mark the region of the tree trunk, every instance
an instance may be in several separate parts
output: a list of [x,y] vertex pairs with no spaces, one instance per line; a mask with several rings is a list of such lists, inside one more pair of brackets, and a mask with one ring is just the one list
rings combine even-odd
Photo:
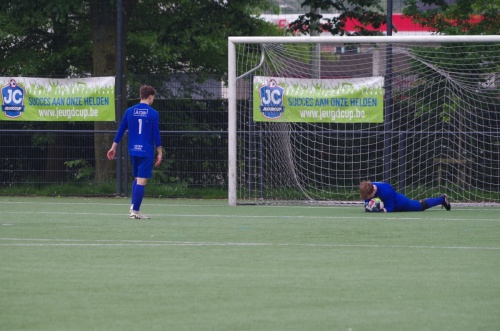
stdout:
[[[116,76],[117,40],[117,5],[112,1],[90,0],[90,11],[92,19],[92,28],[93,34],[92,38],[93,48],[93,76]],[[95,122],[94,126],[95,170],[95,182],[98,183],[108,182],[115,179],[116,175],[116,162],[112,162],[108,160],[106,154],[111,146],[117,127],[117,123],[121,122],[121,118],[116,118],[116,122]],[[124,0],[124,12],[126,13],[132,10],[138,0]],[[127,15],[124,14],[124,27],[125,25]],[[122,33],[124,40],[127,33]],[[124,107],[117,104],[116,107]],[[125,53],[123,48],[121,53]]]

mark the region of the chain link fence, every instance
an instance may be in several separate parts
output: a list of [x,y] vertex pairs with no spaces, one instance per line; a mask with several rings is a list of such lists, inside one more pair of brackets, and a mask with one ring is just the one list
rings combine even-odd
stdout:
[[[14,122],[0,121],[0,194],[103,195],[128,195],[129,185],[131,179],[125,137],[122,141],[123,172],[118,172],[116,168],[118,163],[107,160],[106,153],[110,146],[96,146],[96,140],[104,135],[109,139],[113,139],[116,130],[95,130],[93,122]],[[160,168],[154,170],[153,178],[148,182],[148,193],[160,196],[205,196],[214,194],[219,197],[225,196],[227,181],[227,101],[223,98],[224,88],[221,82],[212,80],[198,84],[191,84],[186,91],[187,84],[177,81],[165,80],[165,84],[158,86],[159,95],[152,106],[160,112],[160,128],[164,150],[164,160]],[[96,162],[110,162],[107,173],[96,173]],[[138,102],[137,98],[129,98],[127,104],[132,105]],[[186,94],[191,94],[191,98],[185,98]],[[121,119],[117,119],[117,128]]]

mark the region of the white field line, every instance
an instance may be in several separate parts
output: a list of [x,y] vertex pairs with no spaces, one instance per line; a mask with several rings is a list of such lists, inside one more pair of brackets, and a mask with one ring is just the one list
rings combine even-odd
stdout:
[[[146,213],[154,217],[154,220],[148,220],[149,222],[161,220],[164,218],[179,218],[183,217],[192,218],[216,218],[245,219],[308,219],[312,220],[316,219],[331,220],[338,220],[351,219],[358,220],[364,217],[362,216],[325,216],[303,215],[262,215],[216,214],[155,214]],[[88,215],[111,216],[124,216],[129,214],[104,213],[88,212],[48,212],[38,211],[34,212],[18,211],[2,211],[2,214],[38,214],[67,215]],[[410,213],[389,213],[390,214],[372,215],[368,216],[373,220],[428,220],[428,218],[418,217],[401,217],[402,215],[406,215]],[[473,222],[488,221],[500,222],[500,219],[480,218],[473,219],[467,218],[448,217],[448,218],[433,219],[432,221],[469,221]],[[442,211],[447,215],[449,215],[449,212]],[[12,225],[12,223],[6,224],[0,224],[1,225]]]
[[[29,204],[33,204],[40,205],[40,204],[47,205],[70,205],[93,206],[124,206],[122,207],[130,206],[130,199],[126,202],[115,203],[107,202],[98,203],[94,202],[66,202],[30,201],[0,201],[0,204],[13,205]],[[161,204],[145,203],[141,204],[144,206],[183,207],[225,207],[228,205],[220,204],[174,204],[166,202],[165,204]]]
[[51,247],[56,246],[61,246],[65,247],[74,246],[95,246],[99,247],[108,246],[202,246],[245,247],[300,247],[323,248],[379,248],[402,249],[434,249],[457,250],[493,250],[500,251],[500,247],[472,246],[449,246],[405,245],[347,244],[317,244],[311,243],[307,244],[273,243],[237,242],[214,242],[164,241],[124,240],[89,240],[67,239],[37,239],[15,238],[0,238],[0,246],[47,246]]
[[[0,201],[0,205],[3,204],[11,205],[16,204],[39,204],[43,203],[43,205],[77,205],[90,206],[94,205],[101,206],[121,206],[125,207],[130,206],[130,202],[127,199],[127,202],[114,203],[108,202],[97,203],[95,202],[54,202],[42,201],[44,202],[36,201]],[[261,208],[274,208],[278,209],[282,208],[289,209],[291,208],[296,209],[343,209],[353,207],[359,208],[362,204],[362,202],[348,202],[350,203],[335,205],[261,205],[251,206],[250,207]],[[143,203],[142,206],[150,206],[170,208],[181,207],[222,207],[233,208],[248,207],[250,206],[244,206],[229,207],[226,203],[216,204],[182,204],[174,203],[167,201],[161,204],[155,203]],[[462,211],[468,210],[469,211],[476,211],[484,208],[488,208],[488,210],[500,210],[500,208],[495,205],[480,205],[472,207],[466,203],[456,203],[451,206],[460,206],[459,210]]]
[[[149,215],[154,216],[154,220],[148,220],[148,222],[155,220],[161,220],[160,217],[173,218],[185,217],[190,218],[225,218],[236,219],[240,218],[245,219],[295,219],[346,219],[358,219],[361,217],[347,216],[322,216],[306,215],[308,216],[300,215],[253,215],[225,214],[168,214],[146,213]],[[1,214],[43,214],[66,215],[91,215],[114,216],[123,216],[127,214],[84,212],[43,212],[39,211],[35,212],[17,211],[6,211]],[[421,218],[398,218],[396,219],[407,219],[418,220]]]
[[[157,221],[166,218],[178,218],[182,217],[195,218],[222,218],[241,219],[245,218],[256,219],[307,219],[312,220],[316,219],[321,220],[342,220],[349,219],[358,220],[363,217],[357,216],[325,216],[303,215],[241,215],[203,214],[156,214],[146,213],[151,216],[155,216],[153,220],[149,220],[146,222]],[[446,221],[487,221],[500,222],[500,219],[482,218],[471,219],[469,218],[458,218],[454,217],[437,219],[425,217],[401,217],[401,216],[409,213],[391,213],[386,217],[378,217],[375,215],[369,215],[374,220],[415,220]],[[123,216],[129,214],[103,213],[56,212],[51,211],[51,212],[38,211],[34,212],[20,211],[2,211],[2,214],[29,214],[74,215],[85,215],[108,216]],[[1,225],[12,225],[11,223],[7,224],[0,224]]]

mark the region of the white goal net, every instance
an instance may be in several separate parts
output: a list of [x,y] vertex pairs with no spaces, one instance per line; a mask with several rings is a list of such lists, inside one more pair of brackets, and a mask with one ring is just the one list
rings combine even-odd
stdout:
[[229,204],[250,203],[359,202],[359,182],[365,180],[389,182],[399,191],[414,199],[448,194],[454,202],[500,203],[500,36],[382,36],[378,37],[229,37],[229,75],[228,79],[229,129]]

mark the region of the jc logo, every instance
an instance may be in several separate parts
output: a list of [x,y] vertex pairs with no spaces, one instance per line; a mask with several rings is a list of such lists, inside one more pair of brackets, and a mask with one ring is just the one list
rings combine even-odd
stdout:
[[11,79],[10,82],[1,89],[2,99],[2,109],[7,117],[16,118],[14,117],[19,117],[24,110],[24,90],[21,86],[17,85],[17,82],[13,79]]
[[282,97],[283,89],[278,86],[277,87],[276,81],[272,80],[271,80],[266,88],[261,89],[261,100],[263,105],[274,106],[278,106],[282,104]]

